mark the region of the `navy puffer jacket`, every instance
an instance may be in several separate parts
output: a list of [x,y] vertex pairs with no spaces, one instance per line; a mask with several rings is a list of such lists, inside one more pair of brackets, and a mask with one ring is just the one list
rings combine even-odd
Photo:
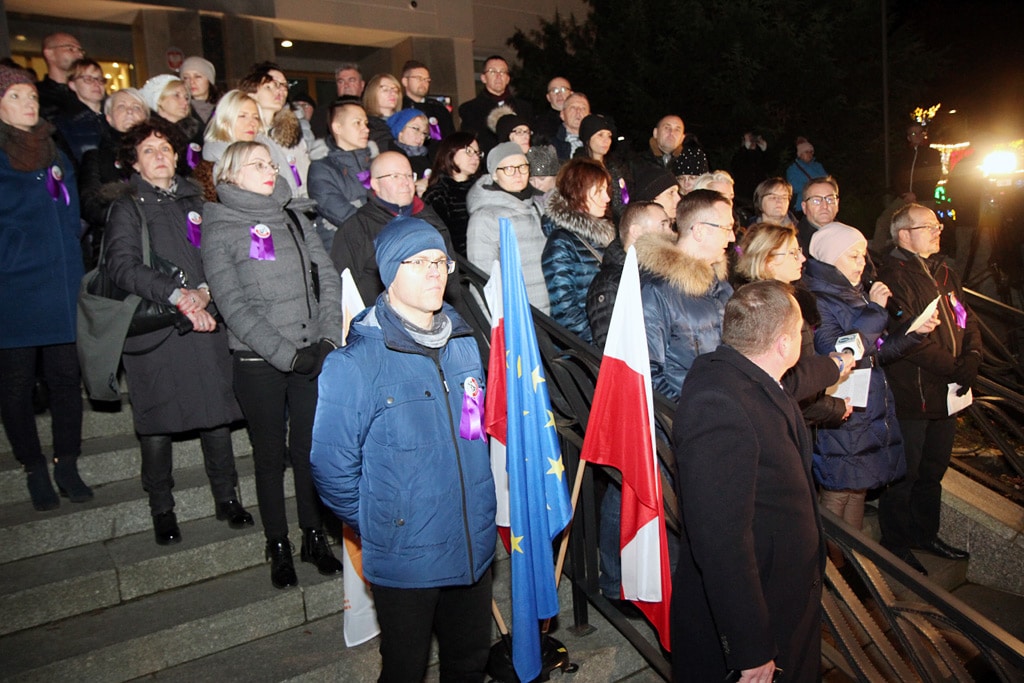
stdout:
[[[815,351],[823,354],[834,351],[836,342],[841,335],[855,331],[860,333],[865,347],[865,358],[857,366],[876,364],[872,367],[866,408],[856,408],[846,422],[834,429],[819,428],[814,449],[813,472],[819,484],[828,490],[858,490],[876,488],[903,476],[906,469],[902,435],[895,413],[895,402],[880,363],[899,356],[922,339],[917,335],[884,337],[888,319],[887,311],[877,304],[869,301],[862,285],[854,286],[834,266],[809,258],[805,264],[803,284],[816,295],[821,322],[815,331]],[[876,343],[881,337],[885,340],[880,348]]]

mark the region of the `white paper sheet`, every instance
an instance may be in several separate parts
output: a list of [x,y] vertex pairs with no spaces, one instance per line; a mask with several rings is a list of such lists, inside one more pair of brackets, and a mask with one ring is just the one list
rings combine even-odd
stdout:
[[961,387],[956,382],[948,384],[947,405],[948,415],[953,415],[967,407],[973,403],[973,394],[971,389],[968,389],[967,393],[962,396],[957,396],[956,393]]
[[831,387],[826,391],[830,395],[842,399],[849,398],[854,408],[865,408],[867,404],[871,373],[871,368],[862,368],[853,371],[847,380]]

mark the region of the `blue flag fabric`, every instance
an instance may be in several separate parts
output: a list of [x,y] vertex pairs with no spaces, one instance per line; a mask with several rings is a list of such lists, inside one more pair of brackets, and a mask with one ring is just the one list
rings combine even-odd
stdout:
[[499,222],[506,358],[507,398],[507,466],[509,478],[511,552],[513,665],[520,681],[531,681],[539,676],[542,666],[539,621],[558,615],[559,607],[554,572],[552,541],[570,522],[572,513],[566,478],[534,327],[523,278],[518,242],[509,220],[502,217]]

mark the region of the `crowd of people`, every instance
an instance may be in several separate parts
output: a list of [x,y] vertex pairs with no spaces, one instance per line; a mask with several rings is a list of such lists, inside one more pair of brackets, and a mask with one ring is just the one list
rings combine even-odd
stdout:
[[[338,98],[321,110],[306,93],[292,92],[285,71],[271,62],[256,64],[234,89],[220,91],[213,63],[194,55],[180,69],[106,96],[100,66],[86,56],[74,36],[58,32],[43,42],[48,73],[42,80],[12,64],[0,66],[0,315],[0,410],[36,510],[53,510],[61,494],[82,503],[94,495],[79,475],[82,403],[75,339],[75,303],[83,271],[100,261],[119,288],[179,312],[176,326],[127,338],[123,362],[157,544],[181,541],[174,510],[171,452],[174,434],[199,435],[218,519],[240,529],[256,522],[240,502],[229,425],[245,419],[253,449],[258,505],[274,587],[297,585],[285,508],[284,469],[291,466],[302,536],[300,558],[327,576],[342,571],[324,532],[325,507],[362,535],[366,576],[375,587],[387,681],[421,678],[433,629],[441,638],[442,673],[482,671],[489,606],[495,499],[479,435],[459,424],[484,391],[485,378],[461,306],[454,254],[487,272],[500,253],[499,219],[508,219],[516,234],[528,301],[589,344],[604,345],[627,250],[637,253],[653,387],[679,405],[673,436],[684,531],[675,547],[674,651],[701,655],[678,658],[677,680],[721,680],[733,669],[746,681],[766,681],[781,667],[789,680],[813,680],[817,670],[815,617],[825,551],[816,514],[818,503],[859,529],[868,491],[881,490],[882,543],[916,571],[926,572],[912,548],[960,559],[968,555],[938,538],[939,495],[956,425],[947,408],[947,384],[970,388],[983,358],[979,333],[955,270],[938,251],[943,224],[910,194],[891,217],[891,250],[876,269],[861,230],[839,222],[839,184],[814,158],[814,145],[801,138],[785,178],[764,163],[765,140],[748,132],[730,173],[709,168],[707,154],[676,113],[655,120],[648,144],[634,153],[618,135],[612,115],[591,112],[591,101],[562,77],[551,78],[540,113],[510,89],[509,63],[497,55],[485,61],[480,95],[458,106],[458,120],[430,94],[430,69],[418,60],[365,81],[357,64],[341,64],[335,73]],[[601,592],[621,605],[618,576],[618,490],[609,483],[601,507]],[[53,480],[40,446],[32,408],[38,374],[46,385],[54,433]],[[339,274],[348,268],[367,309],[355,319],[346,343]],[[831,388],[855,376],[867,387],[865,400],[840,399]],[[909,326],[938,296],[935,314],[913,329]],[[799,579],[768,579],[782,564]]]

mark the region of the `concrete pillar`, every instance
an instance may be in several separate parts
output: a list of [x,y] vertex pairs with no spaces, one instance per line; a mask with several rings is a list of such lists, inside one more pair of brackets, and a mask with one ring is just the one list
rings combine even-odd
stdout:
[[7,20],[4,0],[0,0],[0,55],[8,56],[11,55],[11,48],[9,28]]
[[[457,110],[459,104],[476,96],[473,81],[472,40],[464,39],[411,37],[399,43],[390,49],[388,56],[390,60],[389,71],[398,77],[405,62],[411,59],[422,62],[429,67],[432,81],[430,95],[446,95],[452,99],[453,109]],[[370,59],[364,59],[362,64],[370,64]],[[373,60],[374,67],[378,65],[378,60]],[[376,58],[378,53],[370,56]]]
[[167,61],[167,50],[172,47],[180,49],[184,56],[202,55],[201,30],[198,11],[140,10],[132,26],[136,76],[139,87],[151,76],[173,72]]
[[224,15],[223,20],[224,50],[225,71],[224,79],[230,89],[236,87],[239,80],[248,74],[253,64],[265,61],[275,61],[275,51],[274,28],[270,22],[256,21],[233,15]]

